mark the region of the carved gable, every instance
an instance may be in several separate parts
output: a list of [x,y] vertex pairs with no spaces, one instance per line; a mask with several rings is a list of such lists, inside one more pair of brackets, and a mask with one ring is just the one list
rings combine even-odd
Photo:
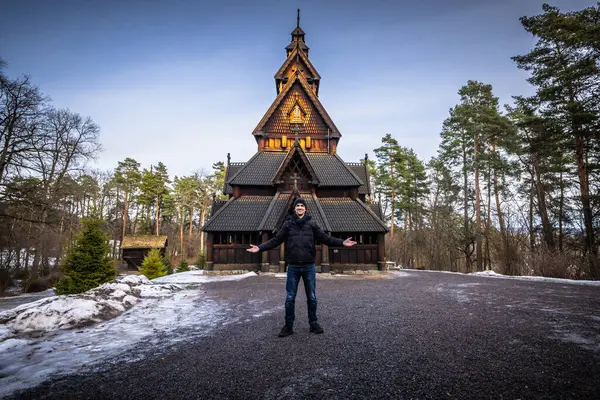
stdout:
[[308,158],[298,143],[294,144],[286,156],[273,179],[273,183],[278,186],[279,190],[283,192],[288,192],[294,189],[301,191],[311,190],[313,185],[320,182]]
[[291,128],[292,119],[296,118],[294,121],[300,118],[303,120],[300,127],[302,135],[327,135],[327,125],[302,86],[299,81],[295,81],[289,91],[273,113],[263,128],[263,132],[270,134],[275,134],[290,135],[293,131]]

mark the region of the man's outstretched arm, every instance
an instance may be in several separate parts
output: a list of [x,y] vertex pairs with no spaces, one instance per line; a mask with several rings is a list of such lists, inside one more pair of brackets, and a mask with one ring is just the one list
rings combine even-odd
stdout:
[[340,239],[327,234],[315,223],[313,224],[314,230],[315,238],[319,241],[329,246],[344,246],[349,247],[358,243],[351,240],[352,238],[350,237],[345,240]]
[[286,240],[289,232],[287,221],[278,232],[276,236],[264,243],[258,246],[250,244],[250,248],[246,250],[253,253],[265,251],[278,246]]

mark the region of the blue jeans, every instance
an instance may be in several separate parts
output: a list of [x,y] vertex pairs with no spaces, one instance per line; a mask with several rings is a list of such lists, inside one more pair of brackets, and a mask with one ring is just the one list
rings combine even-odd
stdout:
[[295,318],[295,300],[300,279],[302,278],[304,285],[307,301],[309,323],[317,322],[316,309],[317,311],[316,284],[316,276],[315,265],[314,264],[303,267],[296,267],[292,265],[288,265],[287,272],[285,309],[285,323],[288,324],[293,325]]

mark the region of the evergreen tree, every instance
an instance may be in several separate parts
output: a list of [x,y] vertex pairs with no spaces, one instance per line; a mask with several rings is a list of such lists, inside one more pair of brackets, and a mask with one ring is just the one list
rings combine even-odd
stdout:
[[150,280],[156,278],[167,275],[167,268],[163,262],[163,260],[158,249],[152,249],[146,256],[143,261],[140,269],[140,273],[145,276]]
[[172,199],[168,199],[169,191],[169,186],[170,181],[168,175],[166,166],[160,161],[156,167],[151,166],[150,170],[144,169],[141,182],[141,192],[139,201],[146,209],[146,219],[150,222],[150,210],[154,207],[154,215],[155,219],[154,234],[159,236],[160,228],[160,218],[161,210],[164,211],[165,207],[165,199],[168,207],[167,214],[170,214],[174,211]]
[[[397,197],[399,190],[399,184],[401,164],[403,160],[401,156],[401,149],[397,141],[388,133],[381,139],[382,145],[378,148],[374,150],[377,160],[377,165],[375,177],[376,186],[378,187],[378,194],[383,197],[383,202],[384,206],[383,213],[390,218],[390,235],[393,239],[396,223],[395,218],[397,213],[398,203]],[[386,211],[388,204],[390,207],[389,215]]]
[[189,266],[186,260],[181,260],[181,261],[177,269],[177,272],[185,272],[190,271]]
[[227,199],[227,196],[222,193],[222,190],[224,186],[225,181],[226,169],[225,165],[223,161],[216,162],[212,164],[213,174],[212,174],[214,181],[214,185],[216,189],[216,193],[223,199]]
[[166,253],[165,255],[162,259],[163,263],[165,266],[167,273],[167,275],[170,275],[174,273],[172,264],[170,259],[168,255]]
[[126,233],[130,200],[135,194],[139,187],[141,179],[141,174],[139,170],[140,164],[135,160],[129,157],[124,160],[118,162],[118,166],[115,171],[114,178],[116,183],[118,184],[122,191],[124,199],[123,206],[123,219],[121,237],[121,242],[122,242]]
[[[598,96],[600,89],[600,55],[598,37],[600,30],[600,5],[576,12],[562,13],[558,8],[543,4],[543,14],[519,19],[525,30],[537,37],[538,41],[533,49],[528,54],[512,57],[518,67],[531,73],[527,81],[537,87],[535,96],[541,107],[542,116],[558,126],[564,134],[569,136],[576,165],[579,187],[579,196],[585,234],[584,250],[592,255],[592,259],[598,254],[595,238],[595,220],[597,213],[593,208],[595,196],[590,190],[590,179],[598,169],[598,165],[593,161],[598,159],[597,144],[600,140],[600,100]],[[592,260],[592,275],[600,278],[600,267]]]
[[117,274],[113,261],[109,256],[111,248],[108,242],[108,236],[102,228],[103,221],[95,219],[84,219],[82,229],[78,235],[75,244],[66,255],[65,262],[62,267],[62,272],[66,275],[56,284],[56,290],[57,294],[71,294],[80,293],[96,287],[115,278]]

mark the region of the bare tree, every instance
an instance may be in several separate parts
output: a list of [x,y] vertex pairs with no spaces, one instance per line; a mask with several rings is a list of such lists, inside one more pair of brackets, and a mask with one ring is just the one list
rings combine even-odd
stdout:
[[4,183],[7,173],[13,168],[17,169],[22,166],[29,157],[35,150],[39,138],[37,129],[40,118],[47,100],[29,81],[29,77],[25,76],[12,80],[6,77],[1,70],[2,64],[0,59],[0,186]]

